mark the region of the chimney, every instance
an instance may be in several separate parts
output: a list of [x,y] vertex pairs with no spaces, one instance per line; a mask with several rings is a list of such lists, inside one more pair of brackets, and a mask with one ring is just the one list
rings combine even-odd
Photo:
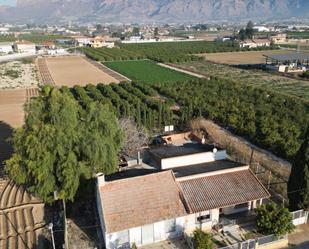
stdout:
[[140,151],[138,151],[137,156],[137,164],[140,165],[141,165],[141,162]]
[[105,175],[103,173],[99,173],[95,176],[97,177],[97,182],[98,186],[104,186],[105,184]]

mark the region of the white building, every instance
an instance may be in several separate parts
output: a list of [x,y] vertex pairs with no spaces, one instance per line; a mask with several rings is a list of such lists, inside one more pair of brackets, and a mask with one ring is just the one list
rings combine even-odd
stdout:
[[241,41],[239,44],[240,48],[250,48],[265,47],[269,47],[271,45],[271,41],[270,41],[266,39],[247,39],[249,40]]
[[86,46],[88,46],[91,42],[92,37],[91,39],[91,37],[83,36],[76,36],[72,37],[74,40],[77,46],[81,47]]
[[264,26],[254,26],[253,29],[258,32],[270,32],[270,29]]
[[13,53],[13,44],[9,42],[0,42],[0,54],[4,54]]
[[18,41],[13,44],[13,48],[15,52],[22,53],[35,53],[36,51],[36,45],[33,43],[28,41],[24,41],[25,40],[21,41]]
[[215,226],[219,226],[226,215],[252,210],[261,204],[262,200],[271,196],[247,165],[234,162],[225,158],[226,152],[209,145],[192,144],[188,146],[178,146],[168,145],[153,149],[149,151],[154,161],[160,165],[157,171],[152,171],[148,174],[124,176],[125,172],[120,176],[116,175],[105,179],[104,175],[98,175],[97,192],[97,203],[104,240],[107,249],[128,248],[134,243],[138,246],[146,245],[172,238],[180,237],[185,234],[190,236],[197,227],[207,231],[211,230]]

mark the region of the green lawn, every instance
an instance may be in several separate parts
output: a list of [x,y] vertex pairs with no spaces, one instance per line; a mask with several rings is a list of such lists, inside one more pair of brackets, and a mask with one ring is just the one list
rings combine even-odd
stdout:
[[127,61],[107,62],[103,63],[110,68],[126,76],[132,80],[132,81],[136,81],[150,83],[162,83],[175,82],[193,79],[193,77],[189,75],[159,66],[155,62],[148,60],[140,60],[136,61]]

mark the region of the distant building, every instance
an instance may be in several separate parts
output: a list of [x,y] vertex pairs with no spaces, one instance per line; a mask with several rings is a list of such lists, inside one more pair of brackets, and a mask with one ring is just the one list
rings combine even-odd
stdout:
[[112,48],[116,45],[115,44],[113,41],[109,41],[106,37],[96,36],[98,37],[93,38],[90,40],[90,44],[89,45],[94,48],[98,48],[103,47]]
[[289,53],[285,54],[273,54],[263,55],[266,59],[266,66],[268,69],[278,71],[284,73],[301,73],[306,71],[309,70],[309,53]]
[[97,36],[93,38],[92,37],[82,36],[75,36],[73,38],[77,46],[82,47],[90,47],[97,48],[104,47],[113,48],[115,45],[114,41],[108,39],[108,37]]
[[287,40],[287,34],[285,33],[281,33],[271,36],[271,41],[275,44],[281,43],[285,43]]
[[241,216],[241,212],[247,212],[262,204],[262,200],[270,197],[270,194],[250,169],[248,165],[235,162],[228,159],[225,150],[206,144],[189,133],[183,133],[162,137],[165,145],[153,147],[147,151],[151,165],[138,165],[132,170],[128,169],[107,177],[99,173],[97,179],[97,204],[101,227],[106,249],[130,248],[134,242],[138,247],[186,235],[191,236],[196,227],[208,232],[215,227],[224,227],[224,221],[228,215],[235,214]]
[[254,30],[258,32],[270,32],[270,29],[264,26],[254,26],[253,29]]
[[56,49],[56,46],[54,42],[52,41],[43,41],[40,45],[42,48],[47,49]]
[[13,44],[13,48],[15,52],[20,53],[35,53],[36,51],[36,45],[33,43],[28,41],[22,40],[23,41],[18,41]]
[[73,39],[76,45],[80,47],[88,46],[91,42],[92,37],[91,39],[91,37],[83,36],[72,36]]
[[271,41],[270,41],[266,39],[252,39],[248,40],[250,39],[243,41],[242,40],[239,44],[240,48],[250,48],[265,47],[269,47],[271,45]]
[[0,42],[0,54],[2,53],[6,54],[11,53],[13,53],[13,43],[9,42]]

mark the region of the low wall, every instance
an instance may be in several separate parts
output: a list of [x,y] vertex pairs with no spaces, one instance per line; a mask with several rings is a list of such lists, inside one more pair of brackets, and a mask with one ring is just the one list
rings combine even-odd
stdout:
[[262,245],[257,245],[256,248],[261,249],[277,249],[288,248],[288,238],[284,238],[284,239],[276,241]]
[[244,139],[233,134],[219,126],[213,122],[209,120],[203,119],[199,119],[192,122],[192,128],[205,130],[214,141],[220,146],[227,149],[229,154],[238,157],[238,159],[245,163],[249,163],[252,155],[252,162],[260,163],[260,165],[285,179],[288,179],[291,169],[291,165],[289,162],[282,159],[269,152],[254,145]]

